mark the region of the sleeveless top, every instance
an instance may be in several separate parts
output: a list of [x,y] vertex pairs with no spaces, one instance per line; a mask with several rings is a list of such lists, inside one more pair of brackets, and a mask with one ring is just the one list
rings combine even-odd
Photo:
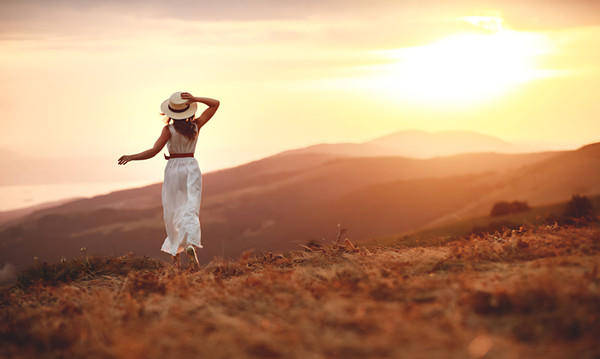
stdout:
[[174,128],[172,123],[168,125],[171,136],[167,143],[167,147],[169,154],[180,153],[194,153],[196,145],[198,139],[198,135],[192,140],[188,139],[188,138],[181,134]]

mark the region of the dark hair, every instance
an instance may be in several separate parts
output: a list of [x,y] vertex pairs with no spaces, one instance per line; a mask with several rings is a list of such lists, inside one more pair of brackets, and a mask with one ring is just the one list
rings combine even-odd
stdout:
[[176,119],[168,118],[167,123],[168,125],[172,119],[173,123],[175,130],[190,140],[193,140],[198,135],[198,131],[197,126],[194,120],[194,114],[192,116],[186,119]]

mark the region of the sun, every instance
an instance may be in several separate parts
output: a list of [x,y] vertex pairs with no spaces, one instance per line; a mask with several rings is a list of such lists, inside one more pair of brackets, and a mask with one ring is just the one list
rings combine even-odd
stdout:
[[384,65],[371,66],[369,85],[390,96],[428,102],[470,102],[497,96],[520,84],[549,75],[548,71],[538,68],[536,61],[539,56],[548,53],[551,49],[548,39],[541,34],[520,32],[504,28],[502,18],[471,16],[460,19],[482,29],[478,32],[454,34],[425,45],[377,52],[387,61]]

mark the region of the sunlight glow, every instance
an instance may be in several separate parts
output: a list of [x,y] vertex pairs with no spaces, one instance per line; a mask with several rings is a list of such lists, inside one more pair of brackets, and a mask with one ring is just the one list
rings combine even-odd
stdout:
[[429,102],[470,102],[492,97],[503,93],[516,85],[536,79],[555,75],[554,71],[537,68],[536,58],[552,51],[551,43],[544,35],[514,31],[504,28],[500,18],[486,17],[466,17],[460,19],[485,30],[485,33],[462,33],[449,36],[426,45],[377,52],[391,62],[370,67],[374,74],[370,85],[394,97]]
[[494,32],[498,32],[503,30],[503,25],[504,21],[501,17],[495,16],[466,16],[458,19],[459,21],[468,23],[479,28]]

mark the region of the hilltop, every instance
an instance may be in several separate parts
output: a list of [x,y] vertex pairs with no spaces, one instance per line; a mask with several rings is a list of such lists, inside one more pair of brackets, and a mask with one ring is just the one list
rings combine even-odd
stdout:
[[360,157],[397,156],[424,159],[428,158],[450,156],[459,154],[488,152],[503,153],[511,153],[524,152],[521,147],[505,141],[499,138],[471,131],[452,131],[430,132],[419,130],[402,130],[359,143],[324,143],[282,152],[279,156],[294,154],[331,154],[339,156]]
[[596,224],[585,227],[541,226],[479,236],[463,237],[440,246],[414,247],[357,247],[348,240],[332,245],[310,245],[303,250],[280,253],[247,253],[234,261],[215,259],[198,271],[176,270],[149,259],[84,257],[54,265],[39,265],[20,275],[19,286],[3,291],[0,297],[0,356],[31,357],[43,354],[49,357],[141,358],[188,357],[232,358],[380,358],[385,357],[510,358],[515,357],[576,358],[596,358],[600,353],[596,340],[600,335],[600,270],[600,229]]

